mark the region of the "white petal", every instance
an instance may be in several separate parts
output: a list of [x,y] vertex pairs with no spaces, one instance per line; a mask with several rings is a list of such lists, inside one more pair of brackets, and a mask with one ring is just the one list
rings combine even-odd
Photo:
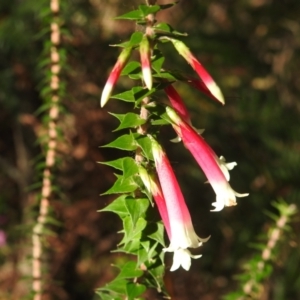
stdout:
[[187,271],[190,269],[191,263],[191,258],[196,259],[201,257],[203,255],[192,255],[189,250],[180,248],[175,251],[174,250],[173,262],[172,266],[170,270],[170,271],[174,271],[178,269],[180,266]]
[[181,139],[178,135],[177,137],[170,140],[172,143],[177,143],[181,142]]
[[240,197],[245,197],[249,195],[249,193],[247,193],[241,194],[234,191],[235,196]]
[[224,157],[222,156],[220,156],[217,160],[218,163],[220,168],[222,171],[227,181],[229,181],[230,177],[229,170],[232,170],[237,164],[236,162],[226,163],[226,161]]
[[216,202],[212,203],[212,207],[213,205],[214,207],[216,208],[210,211],[214,212],[221,211],[224,207],[225,205],[223,197],[222,198],[217,196],[216,198]]

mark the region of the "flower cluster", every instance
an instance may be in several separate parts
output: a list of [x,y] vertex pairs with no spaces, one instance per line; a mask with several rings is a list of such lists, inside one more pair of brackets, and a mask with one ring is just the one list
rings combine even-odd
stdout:
[[[141,64],[141,76],[143,80],[143,90],[153,90],[153,78],[160,83],[169,100],[170,105],[165,108],[165,117],[172,126],[178,136],[177,140],[182,142],[186,148],[192,155],[202,170],[216,195],[216,201],[211,204],[215,207],[212,211],[219,211],[226,207],[236,205],[236,197],[244,197],[249,194],[240,194],[233,190],[229,183],[230,176],[228,172],[236,166],[235,162],[227,163],[223,156],[218,157],[200,134],[204,131],[195,129],[191,123],[190,115],[183,101],[171,82],[152,74],[151,59],[151,42],[145,33],[138,46]],[[189,211],[178,183],[166,154],[160,145],[153,136],[148,134],[155,166],[157,177],[152,175],[142,166],[141,161],[138,162],[139,175],[146,189],[152,194],[160,214],[171,244],[163,251],[174,252],[171,272],[182,266],[185,270],[189,270],[191,263],[191,258],[198,258],[202,255],[192,255],[189,248],[197,248],[210,238],[199,238],[194,229]],[[187,61],[197,74],[199,79],[185,78],[184,81],[198,89],[212,99],[224,104],[224,98],[220,89],[211,76],[183,42],[176,39],[165,36],[160,38],[171,42],[179,54]],[[126,47],[121,53],[109,77],[102,93],[101,102],[102,107],[106,104],[111,94],[113,87],[125,66],[131,54],[132,47]]]
[[[230,176],[228,171],[233,169],[236,164],[235,162],[227,163],[223,156],[218,157],[195,128],[191,124],[190,116],[184,102],[171,84],[164,88],[172,107],[166,107],[166,112],[177,135],[195,159],[203,171],[216,194],[216,201],[212,204],[215,208],[211,211],[220,211],[226,206],[232,206],[236,205],[236,197],[244,197],[249,194],[239,194],[232,189],[229,183]],[[195,248],[199,246],[208,239],[199,239],[194,231],[189,213],[169,162],[165,154],[158,145],[156,141],[153,144],[153,153],[156,169],[166,204],[165,206],[169,215],[169,220],[173,220],[175,224],[163,222],[171,228],[167,230],[170,241],[170,246],[165,250],[174,252],[172,271],[181,266],[185,269],[189,269],[191,261],[190,257],[197,258],[201,256],[192,256],[187,248]],[[176,49],[192,67],[197,73],[200,79],[189,79],[189,83],[213,99],[218,101],[224,105],[224,98],[220,89],[206,70],[185,45],[180,41],[172,39],[171,40]],[[177,233],[174,238],[175,231]]]

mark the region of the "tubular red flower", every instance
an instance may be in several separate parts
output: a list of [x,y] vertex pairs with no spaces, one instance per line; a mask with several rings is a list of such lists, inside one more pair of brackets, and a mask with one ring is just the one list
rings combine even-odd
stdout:
[[171,234],[170,225],[168,213],[165,200],[160,186],[155,177],[155,179],[150,175],[148,173],[142,166],[138,166],[139,170],[139,174],[146,188],[152,195],[158,208],[161,217],[163,222],[169,238],[171,237]]
[[151,53],[150,44],[147,36],[145,34],[140,44],[140,53],[142,70],[143,78],[146,86],[150,91],[152,87],[152,82],[151,63]]
[[189,270],[191,263],[191,258],[197,258],[201,256],[192,256],[188,249],[189,248],[196,248],[202,245],[202,243],[207,241],[208,239],[202,239],[197,236],[194,230],[189,212],[184,200],[182,193],[169,161],[165,153],[160,146],[154,139],[153,137],[149,136],[152,142],[152,151],[159,180],[163,193],[169,218],[170,228],[170,246],[163,251],[174,252],[173,263],[171,270],[172,272],[181,266],[186,270]]
[[167,106],[166,111],[172,122],[173,127],[178,135],[182,140],[185,146],[191,153],[203,171],[216,194],[216,201],[212,204],[216,208],[212,211],[218,211],[224,208],[224,206],[232,206],[236,205],[236,197],[243,197],[249,194],[239,194],[233,190],[227,181],[228,177],[220,165],[224,164],[227,169],[231,169],[234,165],[226,165],[223,158],[218,159],[214,152],[200,135],[187,123],[178,116],[174,110]]
[[176,90],[172,85],[168,85],[168,86],[164,88],[165,91],[173,108],[178,112],[182,119],[189,123],[190,123],[190,116],[188,111],[182,99]]
[[[202,81],[198,79],[191,79],[191,78],[186,81],[187,83],[195,88],[205,94],[212,99],[218,102],[220,102],[219,99],[216,98]],[[222,104],[224,104],[223,102]]]
[[[201,80],[202,80],[205,87],[201,90],[205,93],[209,95],[211,94],[214,100],[215,99],[216,99],[224,105],[225,101],[222,93],[220,89],[211,76],[198,60],[196,58],[192,53],[188,47],[181,41],[175,39],[171,39],[172,42],[174,46],[180,55],[182,55],[184,58],[191,66],[197,73]],[[209,92],[209,93],[205,92],[205,88],[207,88]]]
[[120,54],[115,65],[114,66],[108,78],[103,90],[101,97],[100,103],[101,107],[105,107],[104,106],[108,101],[110,97],[116,82],[118,79],[130,56],[132,51],[131,47],[127,48],[124,48]]

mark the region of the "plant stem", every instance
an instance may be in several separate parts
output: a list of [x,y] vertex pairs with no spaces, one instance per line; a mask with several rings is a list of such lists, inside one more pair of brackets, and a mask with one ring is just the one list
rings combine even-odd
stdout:
[[45,168],[43,174],[39,213],[36,224],[33,229],[32,240],[32,277],[33,275],[32,287],[34,294],[34,300],[41,300],[43,292],[42,275],[42,261],[43,249],[42,240],[50,205],[50,199],[52,192],[53,184],[52,182],[53,168],[55,164],[57,143],[57,121],[59,114],[58,104],[60,100],[58,92],[60,81],[59,75],[60,71],[60,56],[58,50],[60,43],[60,29],[57,18],[57,14],[59,13],[59,0],[51,0],[50,5],[52,16],[52,21],[50,25],[51,33],[50,39],[52,44],[50,56],[51,63],[50,64],[51,75],[50,82],[50,88],[52,93],[51,98],[51,107],[49,111],[48,134],[49,139],[48,139],[46,147],[45,164]]

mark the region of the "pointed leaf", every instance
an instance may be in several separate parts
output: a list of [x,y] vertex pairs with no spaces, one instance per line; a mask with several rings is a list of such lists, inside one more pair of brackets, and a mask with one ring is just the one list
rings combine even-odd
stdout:
[[159,11],[160,10],[160,6],[158,5],[150,5],[152,6],[144,5],[139,5],[139,10],[140,10],[142,15],[145,17],[150,14],[153,14]]
[[113,131],[117,131],[122,129],[131,128],[135,128],[145,123],[146,121],[146,120],[139,118],[141,117],[137,114],[135,114],[130,112],[125,115],[122,114],[122,115],[113,114],[114,116],[120,120],[120,125]]
[[120,218],[124,218],[129,215],[128,210],[125,204],[126,200],[128,196],[126,195],[121,195],[121,196],[114,200],[114,201],[104,208],[100,210],[97,211],[100,212],[106,212],[104,211],[112,212],[116,213]]
[[158,73],[160,73],[165,59],[161,52],[159,50],[155,50],[154,53],[154,60],[153,58],[151,67]]
[[122,163],[123,177],[125,178],[123,179],[128,178],[138,173],[138,169],[137,164],[134,159],[133,159],[129,157],[125,157]]
[[150,238],[156,241],[161,244],[161,245],[165,247],[164,234],[164,224],[163,226],[162,222],[158,222],[156,223],[157,227],[157,230],[153,233],[147,236]]
[[127,91],[111,96],[111,98],[121,100],[127,102],[135,102],[134,94],[133,94],[132,90],[128,90],[130,91]]
[[129,43],[129,45],[133,47],[137,45],[139,45],[142,40],[143,36],[143,33],[139,31],[135,31],[137,32],[134,32],[131,36]]
[[120,158],[112,161],[104,162],[98,162],[105,165],[107,165],[114,168],[119,170],[123,170],[123,161],[128,158],[126,157],[122,158]]
[[149,203],[148,199],[142,198],[140,199],[133,199],[135,200],[127,199],[125,202],[126,207],[128,212],[130,215],[132,222],[133,226],[135,226],[139,218],[143,216],[147,210],[149,205]]
[[143,18],[143,13],[139,10],[135,10],[131,11],[120,16],[114,18],[117,19],[134,20],[139,20]]
[[146,136],[141,136],[136,139],[136,141],[137,145],[142,149],[143,153],[148,160],[153,160],[152,149],[152,144],[150,139]]
[[140,73],[141,71],[141,66],[139,62],[135,61],[132,61],[130,62],[126,65],[122,71],[121,75],[126,75]]
[[[147,221],[143,218],[139,218],[136,223],[135,226],[133,225],[132,218],[129,216],[128,216],[123,219],[124,235],[124,236],[121,242],[120,241],[120,245],[125,244],[138,242],[138,246],[140,244],[141,234],[142,230],[146,227],[147,223]],[[137,250],[139,248],[138,247],[135,249]]]
[[127,295],[128,299],[137,299],[135,298],[139,296],[146,290],[146,286],[138,283],[128,283],[126,289],[127,287]]
[[138,188],[138,186],[134,180],[131,178],[133,177],[125,178],[122,176],[117,176],[118,178],[110,189],[101,195],[115,194],[122,193],[130,193],[134,191]]
[[118,149],[131,151],[136,150],[137,146],[133,134],[128,134],[121,136],[116,139],[112,142],[101,147],[108,148],[116,148]]
[[136,262],[134,261],[128,261],[130,262],[126,262],[123,266],[119,267],[118,265],[118,268],[120,268],[120,272],[116,278],[116,279],[120,280],[121,279],[135,278],[139,277],[143,275],[143,271],[139,269],[136,268]]

